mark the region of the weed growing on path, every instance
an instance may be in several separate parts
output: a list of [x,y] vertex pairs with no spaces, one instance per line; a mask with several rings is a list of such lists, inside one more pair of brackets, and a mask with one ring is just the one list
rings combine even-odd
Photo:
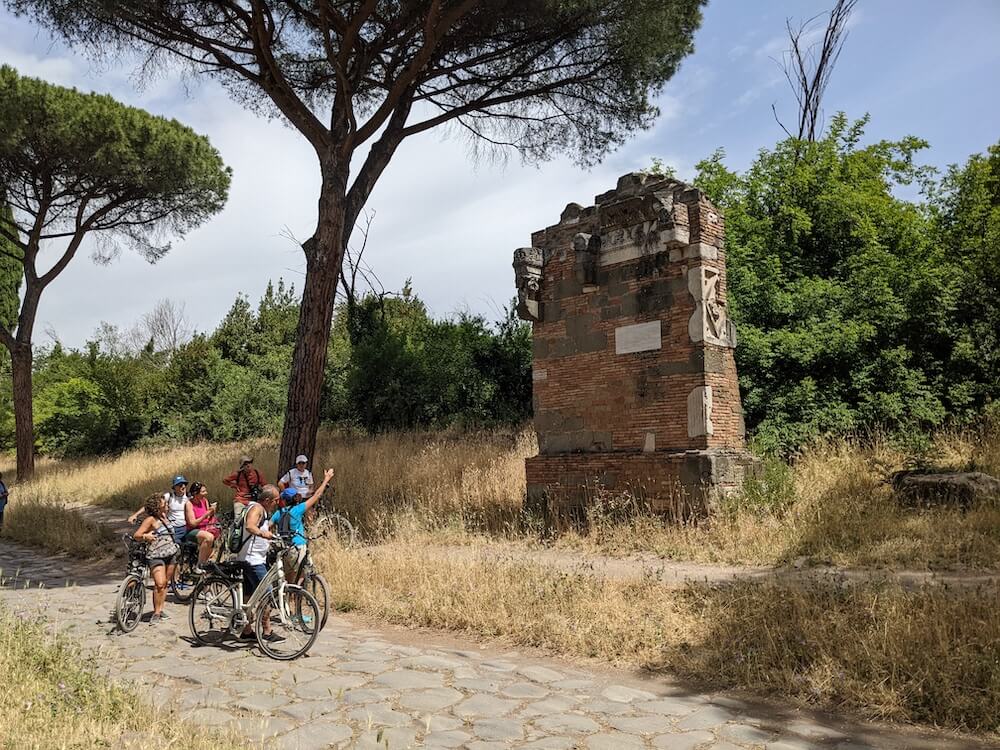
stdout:
[[183,748],[187,750],[224,750],[249,746],[246,742],[222,733],[213,733],[186,723],[176,716],[168,716],[146,704],[133,693],[97,675],[95,662],[83,656],[78,648],[63,637],[50,635],[41,624],[25,619],[0,607],[0,703],[0,746],[28,750],[47,750],[51,748],[77,748],[114,747],[124,750],[149,750],[167,748]]

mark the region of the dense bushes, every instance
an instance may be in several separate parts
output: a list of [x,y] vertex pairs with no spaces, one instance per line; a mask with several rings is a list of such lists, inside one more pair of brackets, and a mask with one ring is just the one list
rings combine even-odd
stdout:
[[[816,435],[882,428],[901,430],[937,426],[949,416],[966,417],[1000,396],[1000,306],[1000,149],[992,147],[989,157],[973,156],[965,167],[952,167],[941,181],[933,169],[916,164],[925,142],[913,137],[861,146],[866,119],[852,124],[838,114],[824,138],[814,143],[790,138],[761,153],[745,174],[726,169],[721,150],[700,164],[696,181],[726,212],[730,302],[741,340],[737,359],[747,423],[761,446],[788,451]],[[921,190],[919,203],[899,197],[916,186]]]
[[[235,440],[275,433],[281,427],[298,312],[295,292],[280,281],[268,289],[255,308],[241,295],[211,335],[197,334],[171,351],[158,351],[152,340],[144,344],[134,331],[124,333],[104,324],[84,351],[68,350],[57,344],[37,352],[35,386],[37,446],[42,452],[58,456],[115,452],[142,442],[202,439]],[[399,296],[364,297],[351,306],[339,306],[331,338],[323,410],[325,420],[357,422],[370,430],[461,424],[482,425],[523,422],[530,410],[530,334],[527,327],[509,316],[495,327],[472,315],[434,321],[408,285]],[[8,388],[0,398],[0,449],[11,447],[14,435]]]

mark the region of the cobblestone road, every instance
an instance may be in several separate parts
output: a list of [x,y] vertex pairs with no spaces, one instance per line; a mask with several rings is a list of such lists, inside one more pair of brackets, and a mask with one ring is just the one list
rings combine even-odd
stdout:
[[168,603],[169,621],[153,626],[143,623],[130,635],[115,634],[109,619],[120,571],[43,555],[30,549],[0,540],[0,601],[23,617],[41,614],[96,655],[113,679],[133,682],[151,700],[202,724],[234,727],[270,747],[292,750],[320,748],[464,748],[471,750],[526,748],[617,750],[648,748],[734,750],[738,748],[859,750],[863,748],[980,748],[986,745],[948,736],[909,733],[812,714],[774,704],[749,703],[728,695],[697,693],[661,678],[583,667],[429,635],[370,626],[345,617],[333,617],[308,656],[290,664],[262,658],[254,647],[236,643],[220,649],[192,646],[184,608]]

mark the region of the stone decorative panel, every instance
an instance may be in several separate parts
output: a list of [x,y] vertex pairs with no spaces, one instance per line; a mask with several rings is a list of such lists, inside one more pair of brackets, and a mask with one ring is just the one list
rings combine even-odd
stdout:
[[702,342],[732,348],[736,347],[736,335],[735,328],[728,316],[726,308],[719,295],[719,288],[721,277],[721,269],[706,265],[699,265],[688,269],[688,289],[694,300],[695,308],[689,321],[688,331],[692,342]]
[[714,426],[712,422],[713,392],[711,386],[700,386],[695,388],[688,394],[687,403],[687,416],[688,436],[693,438],[714,435]]

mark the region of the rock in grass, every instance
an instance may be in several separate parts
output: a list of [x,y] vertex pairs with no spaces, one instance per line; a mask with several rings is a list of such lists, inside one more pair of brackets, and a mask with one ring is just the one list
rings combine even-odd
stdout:
[[898,498],[904,505],[935,506],[946,506],[968,508],[980,503],[993,502],[1000,502],[1000,479],[981,472],[955,472],[923,473],[916,471],[901,471],[893,474],[889,480]]

